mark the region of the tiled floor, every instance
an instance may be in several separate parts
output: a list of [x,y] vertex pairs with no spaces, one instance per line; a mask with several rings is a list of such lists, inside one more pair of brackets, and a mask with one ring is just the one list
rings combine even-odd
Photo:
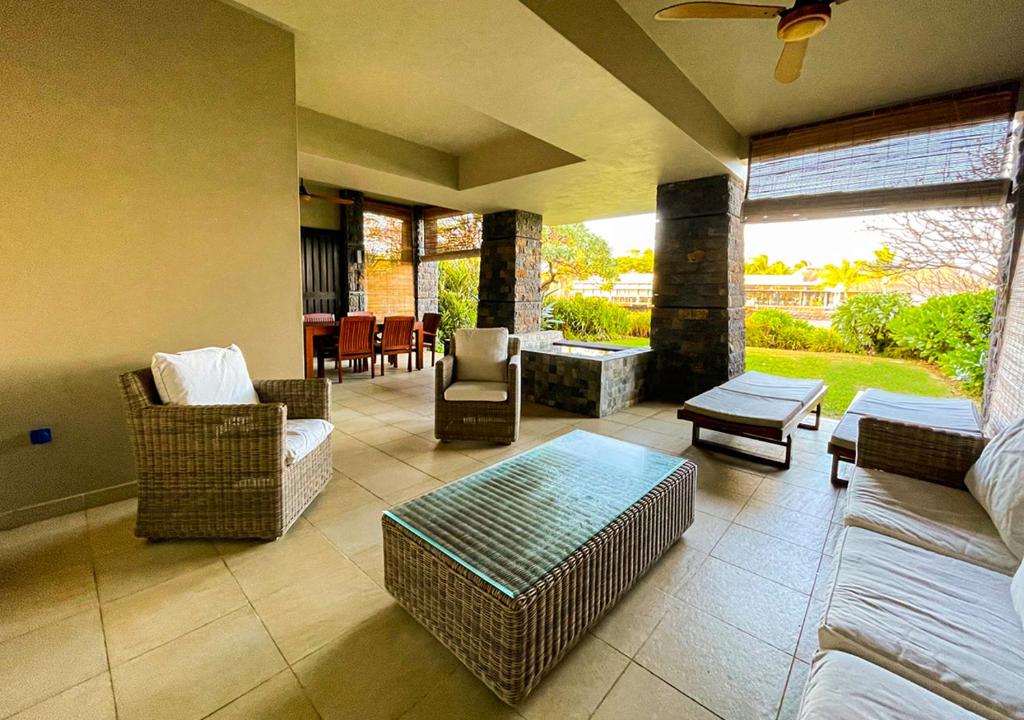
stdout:
[[[815,627],[836,533],[841,494],[829,485],[824,447],[829,431],[798,433],[793,469],[783,473],[689,449],[689,428],[667,403],[648,403],[599,421],[534,407],[524,409],[521,440],[512,447],[440,445],[432,437],[432,372],[396,372],[375,380],[352,377],[334,388],[334,480],[285,537],[276,543],[144,542],[132,537],[133,501],[127,501],[26,526],[0,535],[0,718],[341,718],[716,718],[793,718],[816,642]],[[379,520],[381,510],[576,427],[687,456],[699,464],[696,522],[684,536],[520,707],[504,707],[384,591]]]

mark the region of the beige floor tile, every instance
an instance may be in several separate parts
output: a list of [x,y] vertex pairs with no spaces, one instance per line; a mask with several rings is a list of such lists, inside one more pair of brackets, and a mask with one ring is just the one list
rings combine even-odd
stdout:
[[812,597],[805,615],[796,651],[796,657],[805,662],[810,662],[819,649],[818,638],[818,629],[822,623],[825,610],[825,600],[818,598]]
[[311,522],[348,556],[352,555],[382,542],[381,516],[388,505],[381,500],[352,509],[336,513],[324,518],[317,517],[311,518]]
[[666,594],[673,595],[700,567],[708,557],[708,552],[690,544],[684,534],[683,539],[677,542],[666,551],[656,564],[649,569],[645,578]]
[[239,697],[284,669],[285,663],[259,620],[249,607],[245,607],[112,669],[113,684],[120,720],[191,720],[204,717]]
[[403,435],[397,439],[378,445],[378,449],[397,459],[405,460],[410,457],[427,453],[433,453],[438,448],[448,449],[447,445],[442,445],[436,441],[432,442],[424,438],[403,431]]
[[0,532],[0,576],[7,581],[36,578],[41,575],[65,568],[90,562],[90,553],[87,538],[87,527],[84,512],[80,511],[66,515],[25,525],[11,530]]
[[787,654],[696,608],[680,602],[669,611],[636,657],[638,663],[718,715],[731,720],[757,720],[774,717],[782,698],[792,658]]
[[726,521],[731,522],[740,512],[749,500],[749,495],[739,491],[732,490],[717,483],[704,483],[698,471],[697,486],[695,493],[695,508],[699,511]]
[[836,492],[831,490],[815,490],[793,485],[770,478],[766,478],[758,488],[753,497],[756,501],[778,505],[785,508],[827,520],[831,518],[834,509],[836,498]]
[[809,672],[809,664],[796,659],[791,669],[786,689],[778,716],[778,720],[795,720],[798,715],[803,692]]
[[729,521],[695,509],[693,523],[685,532],[684,536],[688,544],[709,552],[720,539],[730,525]]
[[744,526],[802,546],[820,552],[829,533],[829,522],[824,519],[751,499],[737,516],[734,522]]
[[108,602],[117,598],[146,588],[203,566],[219,557],[212,543],[201,541],[167,541],[154,543],[138,539],[133,544],[95,558],[96,579],[101,602]]
[[103,615],[110,665],[116,666],[235,610],[247,603],[246,597],[222,561],[217,560],[201,568],[179,575],[171,579],[103,605]]
[[645,577],[622,597],[592,631],[594,635],[613,647],[626,656],[632,657],[640,648],[660,621],[671,603],[669,596],[660,589],[652,578]]
[[10,720],[116,720],[116,711],[109,673],[105,672],[13,716]]
[[798,545],[734,524],[727,531],[712,552],[714,556],[805,594],[811,594],[821,557],[819,553]]
[[138,501],[134,498],[87,509],[86,514],[89,541],[94,557],[140,542],[134,535]]
[[304,580],[292,583],[269,595],[253,602],[253,606],[288,662],[293,663],[358,625],[394,603],[391,597],[353,563],[347,560],[345,567],[339,570],[319,573]]
[[335,469],[339,471],[349,478],[358,482],[363,478],[376,472],[386,463],[393,465],[398,461],[376,448],[367,446],[365,449],[351,452],[336,460],[334,465]]
[[629,663],[628,658],[594,636],[587,635],[516,709],[528,720],[587,720]]
[[838,543],[838,541],[843,529],[843,525],[834,522],[830,524],[829,531],[823,549],[823,553],[828,556],[832,556],[835,554]]
[[675,438],[683,438],[685,429],[688,442],[689,437],[689,426],[684,425],[684,423],[675,419],[669,420],[659,419],[655,415],[654,417],[646,418],[637,423],[635,427],[660,433]]
[[[395,427],[399,427],[407,432],[417,435],[424,433],[433,433],[434,423],[432,417],[420,417],[416,419],[405,420],[394,423]],[[432,413],[432,405],[430,408]]]
[[810,597],[713,557],[710,557],[687,583],[676,592],[676,597],[790,654],[794,652],[800,633],[802,623]]
[[8,639],[98,606],[97,598],[91,563],[84,563],[58,569],[45,575],[25,577],[3,582],[0,594],[0,641]]
[[235,578],[248,598],[254,600],[264,597],[280,589],[315,576],[344,568],[348,563],[337,547],[309,522],[303,520],[296,523],[286,535],[274,542],[253,542],[243,541],[218,543],[217,547]]
[[[626,425],[620,422],[614,421],[610,418],[587,418],[576,421],[574,424],[577,428],[585,431],[612,437],[620,437],[616,434],[625,429]],[[643,419],[640,415],[632,415],[633,422],[638,422]]]
[[[485,467],[483,463],[456,451],[435,452],[420,454],[405,458],[405,462],[440,481],[447,482],[469,475]],[[444,445],[440,447],[452,447],[449,445]]]
[[445,483],[425,475],[426,479],[414,485],[397,490],[388,492],[384,494],[383,498],[386,503],[393,505],[401,503],[436,489],[443,486]]
[[278,674],[208,717],[208,720],[318,720],[319,716],[299,685],[290,669]]
[[834,558],[825,554],[821,559],[815,578],[813,588],[811,592],[812,596],[822,599],[827,599],[833,580],[832,573],[834,562]]
[[383,548],[383,545],[376,545],[360,551],[351,556],[351,560],[381,588],[385,588]]
[[411,466],[389,456],[380,463],[375,471],[362,473],[354,480],[375,495],[381,498],[394,495],[404,489],[423,482],[431,477]]
[[457,668],[459,662],[420,625],[396,605],[391,605],[340,637],[295,664],[293,669],[323,720],[348,719],[372,720],[400,717],[433,690]]
[[323,519],[325,520],[339,513],[354,509],[369,504],[379,502],[379,498],[356,482],[336,472],[334,478],[304,512],[303,517],[312,522]]
[[360,441],[372,446],[380,448],[385,445],[410,438],[411,434],[397,427],[389,425],[386,425],[381,427],[360,432],[356,436]]
[[37,704],[107,670],[107,665],[102,626],[98,609],[91,609],[76,615],[0,643],[0,717],[4,717]]
[[407,712],[401,716],[401,720],[517,720],[523,718],[516,710],[504,703],[465,667],[460,665],[457,669],[442,680],[423,698]]
[[[362,433],[384,427],[385,423],[371,416],[365,415],[363,417],[347,420],[338,426],[339,430],[359,439]],[[365,401],[361,399],[354,404],[361,410],[365,405]]]
[[660,720],[714,720],[718,717],[691,699],[635,663],[631,663],[593,715],[593,720],[625,720],[629,719]]
[[[771,478],[785,483],[823,492],[828,492],[832,489],[828,469],[819,470],[814,467],[794,463],[789,470],[773,472],[769,474]],[[817,453],[815,457],[820,457],[822,453]]]

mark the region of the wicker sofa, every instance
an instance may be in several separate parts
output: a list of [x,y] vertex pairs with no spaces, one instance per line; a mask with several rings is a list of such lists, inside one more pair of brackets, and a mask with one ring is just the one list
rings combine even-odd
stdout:
[[325,379],[258,380],[253,383],[261,404],[187,406],[162,404],[151,371],[148,367],[120,375],[120,384],[138,476],[138,512],[135,535],[150,538],[276,538],[283,535],[332,477],[330,435],[292,465],[286,459],[286,419],[315,418],[330,420],[330,383]]
[[[857,468],[848,490],[843,532],[835,554],[832,578],[818,632],[820,652],[813,661],[801,708],[800,720],[842,720],[867,717],[920,718],[1024,718],[1024,572],[1020,557],[1004,542],[1005,534],[964,482],[986,445],[983,439],[967,434],[867,417],[860,419]],[[994,476],[998,482],[1024,483],[1024,468],[1019,447]]]
[[435,367],[435,437],[444,442],[459,440],[511,444],[519,437],[521,393],[520,340],[506,334],[494,340],[507,348],[506,359],[502,361],[501,381],[478,381],[475,376],[467,377],[466,371],[460,376],[457,341],[460,336],[466,341],[472,333],[489,332],[496,329],[460,330],[446,342],[446,355]]

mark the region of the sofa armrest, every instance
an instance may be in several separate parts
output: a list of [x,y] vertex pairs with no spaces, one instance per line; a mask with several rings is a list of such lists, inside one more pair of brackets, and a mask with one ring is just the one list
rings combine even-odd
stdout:
[[521,356],[517,354],[509,358],[507,373],[507,378],[509,399],[514,402],[518,402],[521,384]]
[[952,487],[964,488],[964,477],[984,448],[986,442],[982,437],[924,426],[863,416],[859,422],[856,460],[859,467],[871,468]]
[[442,359],[435,364],[435,399],[439,401],[443,400],[444,392],[452,383],[454,379],[455,359],[452,355],[445,355]]
[[224,478],[228,481],[239,477],[251,479],[279,472],[283,465],[287,409],[282,402],[250,405],[166,406],[150,406],[139,412],[134,422],[133,444],[142,480],[154,471],[164,478],[168,476]]
[[294,419],[317,419],[330,420],[331,382],[325,378],[311,378],[309,379],[260,380],[253,381],[256,391],[262,403],[282,403],[287,406],[287,417]]

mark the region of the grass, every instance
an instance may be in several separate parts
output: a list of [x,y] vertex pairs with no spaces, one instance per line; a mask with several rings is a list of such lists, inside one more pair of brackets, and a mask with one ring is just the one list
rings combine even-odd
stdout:
[[960,395],[950,380],[937,370],[923,362],[838,353],[821,353],[748,347],[746,351],[747,369],[788,377],[821,378],[829,387],[822,413],[832,417],[840,417],[860,389],[875,388],[900,393],[934,397],[950,397]]
[[[822,353],[747,347],[747,369],[788,377],[823,379],[829,388],[823,408],[823,415],[840,418],[858,391],[868,388],[876,388],[893,392],[934,397],[962,396],[955,383],[933,367],[923,362],[841,353]],[[650,338],[616,337],[609,343],[630,346],[648,346]]]

